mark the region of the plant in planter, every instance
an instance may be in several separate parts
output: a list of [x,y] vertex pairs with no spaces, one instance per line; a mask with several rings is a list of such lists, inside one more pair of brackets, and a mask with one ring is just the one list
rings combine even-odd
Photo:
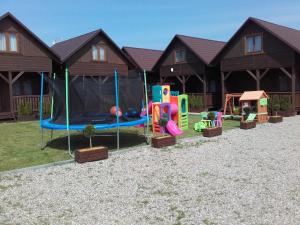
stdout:
[[292,110],[292,105],[291,98],[288,96],[282,96],[280,100],[280,110],[279,114],[286,117],[293,116],[294,114],[294,112]]
[[256,121],[254,120],[256,115],[257,114],[251,113],[252,111],[251,112],[251,107],[247,106],[243,108],[243,118],[240,122],[240,128],[243,129],[251,129],[256,127]]
[[80,149],[75,152],[75,161],[79,163],[81,163],[99,160],[106,159],[108,158],[108,148],[103,146],[93,147],[92,144],[92,139],[95,135],[96,131],[95,127],[91,124],[87,125],[83,132],[83,135],[88,138],[89,138],[89,142],[90,146],[89,148]]
[[214,126],[214,122],[216,118],[215,112],[209,112],[207,116],[207,119],[211,121],[212,127],[203,129],[203,136],[206,137],[211,137],[218,136],[222,134],[222,127],[220,126]]
[[[274,96],[272,100],[272,114],[273,115],[269,116],[269,122],[272,123],[277,123],[282,122],[282,116],[278,115],[278,111],[280,110],[280,101],[278,96],[276,97]],[[275,116],[274,114],[275,111]]]
[[156,135],[152,137],[151,142],[152,147],[157,148],[161,148],[174,145],[176,144],[176,137],[174,136],[169,135],[165,134],[158,134],[160,135]]
[[92,124],[88,124],[84,130],[83,133],[85,137],[89,138],[90,142],[90,148],[92,148],[92,139],[95,135],[96,130],[94,126]]

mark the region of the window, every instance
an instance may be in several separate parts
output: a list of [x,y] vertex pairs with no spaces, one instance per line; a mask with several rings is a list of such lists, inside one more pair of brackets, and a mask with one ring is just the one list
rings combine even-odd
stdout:
[[6,38],[5,33],[0,33],[0,51],[6,51]]
[[99,53],[100,59],[99,57],[100,61],[105,61],[105,51],[104,47],[100,47],[99,49]]
[[257,53],[262,52],[262,35],[253,35],[251,36],[247,36],[246,39],[246,53]]
[[184,49],[178,49],[180,50],[176,50],[175,53],[175,61],[176,63],[180,62],[185,61],[186,56],[185,51]]
[[105,48],[101,46],[99,46],[93,45],[92,48],[92,55],[93,61],[98,61],[105,62],[106,60],[106,55]]
[[10,51],[18,52],[17,51],[17,41],[16,34],[12,33],[9,35],[9,36]]
[[14,33],[6,33],[2,32],[1,34],[0,32],[0,51],[9,52],[16,52],[18,51],[17,40],[17,35]]
[[97,61],[98,59],[98,51],[96,46],[92,46],[92,56],[94,61]]

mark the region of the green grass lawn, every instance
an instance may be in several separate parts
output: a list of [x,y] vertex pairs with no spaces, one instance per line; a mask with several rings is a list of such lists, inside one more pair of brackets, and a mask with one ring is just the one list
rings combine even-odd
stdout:
[[[66,131],[54,131],[54,135],[53,139],[44,150],[40,150],[41,141],[40,140],[41,135],[38,121],[34,121],[30,122],[0,123],[0,128],[1,132],[0,139],[0,171],[4,171],[36,165],[46,164],[63,160],[70,159],[70,157],[67,152],[67,144]],[[139,128],[130,127],[128,128],[121,128],[120,139],[120,148],[126,148],[145,144],[145,139],[143,135],[143,129]],[[93,138],[93,146],[102,145],[108,146],[110,150],[116,150],[116,137],[108,135],[115,135],[115,130],[109,130],[111,131],[99,132],[99,134],[104,134],[109,136],[98,136]],[[77,132],[72,132],[71,141],[71,145],[72,149],[84,148],[89,146],[89,140]],[[194,123],[199,121],[199,116],[193,115],[189,115],[189,125],[190,129],[184,132],[184,134],[178,138],[192,137],[190,136],[201,135],[194,131],[193,128]],[[239,121],[225,120],[223,126],[223,130],[235,128],[239,126]],[[47,143],[50,137],[50,131],[44,129],[44,138]]]

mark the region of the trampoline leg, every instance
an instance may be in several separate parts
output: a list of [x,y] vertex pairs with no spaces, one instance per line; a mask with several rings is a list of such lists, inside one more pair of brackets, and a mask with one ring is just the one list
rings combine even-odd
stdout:
[[43,150],[44,148],[44,141],[43,128],[41,130],[41,142],[40,149]]
[[120,143],[119,139],[119,135],[120,131],[118,126],[117,129],[117,150],[119,150],[119,141]]
[[53,137],[53,130],[51,130],[50,137],[50,141],[52,141]]
[[71,145],[70,147],[71,143],[70,133],[68,130],[68,152],[71,157],[74,158],[74,154],[73,156],[71,149]]

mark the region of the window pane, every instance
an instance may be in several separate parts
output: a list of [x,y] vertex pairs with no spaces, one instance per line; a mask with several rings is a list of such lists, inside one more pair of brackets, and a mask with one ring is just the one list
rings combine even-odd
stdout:
[[99,48],[100,56],[100,61],[105,61],[105,49],[102,47]]
[[184,61],[185,59],[185,50],[181,50],[181,61]]
[[14,34],[10,34],[9,38],[10,44],[10,51],[17,51],[17,42],[16,35]]
[[176,50],[175,55],[175,62],[179,62],[180,60],[180,51],[178,50]]
[[93,60],[98,60],[98,52],[97,47],[93,45],[92,48],[92,54]]
[[262,38],[259,34],[259,36],[255,36],[255,49],[253,49],[257,52],[262,51]]
[[253,52],[254,48],[254,41],[253,37],[247,37],[246,41],[247,45],[247,51],[248,53]]
[[176,50],[175,55],[175,62],[180,62],[185,60],[185,50]]
[[6,38],[4,33],[0,33],[0,51],[6,51]]

